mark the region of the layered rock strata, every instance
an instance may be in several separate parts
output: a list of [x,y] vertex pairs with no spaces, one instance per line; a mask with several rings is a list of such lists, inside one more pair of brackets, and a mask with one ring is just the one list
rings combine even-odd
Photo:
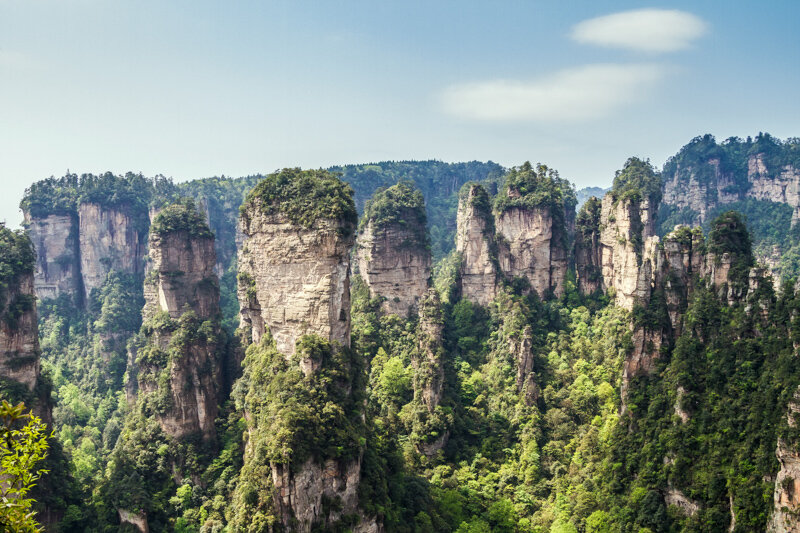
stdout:
[[358,239],[357,250],[359,273],[369,289],[371,297],[382,299],[382,310],[388,314],[395,314],[404,318],[415,312],[429,285],[431,264],[431,256],[427,233],[424,201],[421,193],[404,182],[379,192],[367,204]]
[[[342,360],[333,358],[322,368],[323,362],[305,353],[296,354],[297,341],[312,334],[330,342],[330,350],[342,354],[350,346],[350,251],[354,244],[356,215],[350,188],[328,172],[288,169],[265,179],[251,192],[243,207],[240,225],[244,240],[239,256],[239,297],[241,309],[241,322],[245,343],[260,343],[267,335],[290,365],[298,365],[306,378],[303,384],[314,383],[319,372],[337,372],[345,369],[329,367]],[[358,488],[361,475],[361,454],[345,460],[316,452],[301,464],[278,461],[269,461],[273,491],[274,512],[285,529],[307,533],[318,527],[332,527],[345,515],[361,514],[358,507]],[[354,393],[352,381],[318,384],[318,387],[335,387],[343,409]],[[251,429],[244,465],[255,460],[256,436]],[[363,517],[355,531],[379,531],[377,523]],[[315,202],[299,204],[292,201],[300,194],[315,198]],[[337,502],[334,507],[324,502]],[[326,449],[335,444],[325,443]]]
[[264,214],[256,207],[251,207],[241,219],[241,229],[245,239],[239,255],[239,296],[242,326],[249,332],[251,342],[258,343],[263,335],[269,330],[279,350],[288,356],[294,352],[295,343],[302,335],[315,334],[345,346],[350,345],[350,250],[354,243],[353,226],[333,220],[319,219],[311,228],[292,223],[284,214]]
[[[776,457],[780,465],[775,481],[772,515],[767,530],[771,533],[800,533],[800,451],[796,446],[792,446],[783,439],[779,438],[776,450]],[[800,410],[800,390],[798,390],[789,404],[787,415],[790,427],[794,428],[797,423],[797,417]]]
[[478,184],[469,184],[460,194],[457,215],[456,249],[461,258],[459,278],[462,297],[483,306],[487,306],[497,296],[499,271],[494,223],[489,196],[485,188]]
[[24,224],[33,243],[36,254],[36,265],[34,277],[34,283],[36,294],[39,299],[57,298],[60,294],[77,295],[82,296],[79,251],[77,218],[70,215],[51,215],[41,218],[31,217],[26,211]]
[[426,456],[433,456],[444,447],[449,436],[449,429],[442,426],[441,413],[437,413],[442,400],[444,381],[444,348],[443,344],[444,326],[444,316],[437,290],[430,288],[421,305],[418,329],[418,346],[412,357],[412,364],[414,371],[414,390],[415,400],[422,408],[419,414],[423,424],[431,430],[426,437],[433,437],[418,444],[418,449]]
[[83,203],[78,207],[80,264],[84,295],[88,302],[92,290],[100,288],[111,270],[127,274],[142,274],[144,266],[143,259],[146,245],[133,219],[122,210],[108,209],[93,203]]
[[[198,434],[208,442],[215,438],[214,423],[222,397],[223,369],[218,280],[215,271],[216,260],[213,236],[199,213],[193,207],[186,204],[178,204],[166,208],[155,219],[150,233],[148,274],[145,283],[145,303],[143,318],[147,347],[154,347],[170,356],[166,368],[152,362],[153,358],[139,357],[138,394],[154,395],[165,385],[152,377],[168,371],[169,407],[158,413],[158,420],[166,435],[179,439]],[[189,217],[190,225],[179,225],[171,222]],[[163,322],[169,323],[168,327],[155,326]]]

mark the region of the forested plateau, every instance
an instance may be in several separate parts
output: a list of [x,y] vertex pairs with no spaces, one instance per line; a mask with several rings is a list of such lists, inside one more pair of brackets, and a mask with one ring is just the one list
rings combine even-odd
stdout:
[[800,294],[800,140],[763,135],[719,141],[709,135],[694,138],[659,170],[647,160],[631,156],[614,175],[597,177],[611,187],[578,190],[552,167],[526,162],[508,169],[491,162],[401,161],[305,170],[297,168],[239,178],[217,177],[177,183],[161,176],[70,174],[33,183],[22,200],[23,230],[0,227],[0,401],[4,479],[0,529],[11,531],[98,532],[495,532],[609,533],[800,531]]

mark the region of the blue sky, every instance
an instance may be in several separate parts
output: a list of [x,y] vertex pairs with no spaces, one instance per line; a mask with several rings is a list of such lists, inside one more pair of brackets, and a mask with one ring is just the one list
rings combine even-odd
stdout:
[[578,186],[607,185],[629,155],[648,157],[659,166],[694,136],[709,132],[720,138],[769,132],[779,137],[800,136],[800,33],[800,1],[611,2],[607,1],[330,1],[240,2],[202,1],[0,0],[0,207],[0,219],[14,225],[21,219],[16,207],[26,186],[37,179],[66,172],[140,171],[147,175],[162,174],[181,180],[222,174],[237,176],[292,166],[315,167],[391,159],[492,160],[508,166],[528,160],[549,164]]

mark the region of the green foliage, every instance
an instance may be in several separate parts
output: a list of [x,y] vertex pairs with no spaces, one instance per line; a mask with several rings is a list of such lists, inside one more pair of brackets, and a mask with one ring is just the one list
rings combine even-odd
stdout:
[[435,260],[442,258],[453,248],[456,227],[457,197],[459,189],[468,181],[496,184],[505,169],[490,161],[485,163],[474,161],[463,163],[446,163],[439,161],[388,161],[358,165],[347,165],[329,168],[334,172],[341,172],[341,179],[349,184],[354,188],[356,208],[362,212],[367,201],[378,188],[391,186],[403,180],[412,181],[423,194],[427,210],[428,231],[430,238],[432,254]]
[[[0,319],[14,329],[19,316],[32,308],[33,302],[28,295],[20,294],[18,286],[23,275],[32,275],[34,267],[34,253],[32,244],[27,236],[22,231],[11,231],[0,223]],[[9,295],[13,295],[12,301],[8,301]]]
[[373,197],[366,202],[360,228],[363,229],[368,223],[372,224],[375,230],[380,230],[392,225],[397,225],[409,229],[414,236],[412,241],[407,244],[416,247],[429,247],[430,243],[428,238],[426,224],[427,220],[424,199],[421,191],[415,187],[414,183],[409,181],[402,181],[397,184],[387,188],[379,188]]
[[730,254],[731,260],[731,271],[728,277],[741,286],[746,285],[749,268],[754,264],[750,235],[741,215],[734,211],[729,211],[720,215],[712,221],[708,239],[707,250],[714,255],[715,260],[719,263],[724,253]]
[[33,184],[26,191],[20,207],[34,218],[43,218],[50,215],[64,215],[77,217],[78,208],[82,204],[87,203],[98,204],[101,208],[120,210],[132,217],[134,225],[141,234],[145,233],[149,224],[148,209],[151,204],[158,204],[176,196],[176,189],[172,181],[162,176],[147,178],[140,174],[128,173],[121,177],[107,172],[101,175],[84,174],[79,177],[75,174],[68,174],[60,178],[51,177]]
[[0,471],[2,478],[0,485],[0,526],[4,531],[25,532],[36,532],[44,530],[36,521],[32,507],[35,502],[28,495],[40,477],[48,471],[37,467],[37,464],[46,459],[48,449],[47,426],[37,417],[31,413],[26,413],[26,406],[21,403],[15,406],[3,399],[0,405]]
[[611,192],[615,201],[630,201],[637,202],[647,199],[653,207],[659,204],[661,197],[661,177],[648,160],[642,160],[636,157],[631,157],[626,162],[622,169],[616,172]]
[[245,214],[248,207],[255,206],[264,214],[281,214],[293,223],[311,228],[319,219],[329,219],[355,228],[357,221],[352,188],[332,173],[324,170],[302,170],[298,168],[287,169],[268,176],[257,184],[248,195],[241,212]]
[[564,213],[573,212],[577,201],[574,188],[568,181],[560,177],[557,171],[541,164],[537,164],[535,168],[528,161],[519,167],[513,167],[505,176],[504,186],[495,200],[495,210],[501,213],[514,207],[539,208],[549,208],[554,219],[561,212],[562,221]]
[[185,232],[193,238],[201,238],[208,239],[213,238],[213,234],[210,229],[203,215],[198,211],[194,201],[191,199],[182,199],[182,200],[163,208],[154,219],[150,229],[151,234],[163,237],[171,233],[180,232]]

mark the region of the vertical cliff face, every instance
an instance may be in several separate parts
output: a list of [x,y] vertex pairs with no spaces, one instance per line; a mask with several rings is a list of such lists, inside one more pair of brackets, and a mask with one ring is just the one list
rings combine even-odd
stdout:
[[557,172],[540,164],[534,169],[529,162],[520,167],[512,169],[506,177],[505,188],[499,195],[495,203],[495,223],[497,234],[499,267],[508,279],[522,278],[527,280],[532,290],[543,296],[551,291],[557,296],[562,295],[568,264],[568,247],[574,225],[575,191],[569,183],[559,177]]
[[182,439],[191,435],[200,435],[205,441],[212,441],[215,435],[214,424],[221,398],[223,378],[222,343],[220,324],[218,281],[214,270],[216,263],[213,237],[204,219],[190,202],[167,207],[156,216],[151,229],[149,243],[149,269],[145,285],[144,331],[147,341],[137,356],[139,395],[159,397],[161,405],[156,411],[159,422],[165,434],[173,438]]
[[462,297],[483,306],[487,306],[497,295],[499,271],[494,221],[489,196],[485,188],[478,184],[467,184],[460,193],[457,217],[456,249],[461,257],[459,277]]
[[563,290],[563,285],[556,284],[559,279],[563,279],[563,273],[556,271],[561,265],[551,264],[553,241],[553,220],[549,208],[523,208],[513,207],[501,213],[496,221],[498,234],[502,240],[499,250],[499,258],[500,266],[505,275],[512,279],[518,277],[528,279],[532,290],[543,296],[552,287],[558,296]]
[[641,201],[617,198],[609,192],[602,201],[599,243],[601,247],[601,268],[603,283],[606,288],[613,287],[615,291],[615,301],[618,306],[631,310],[636,302],[647,297],[648,287],[641,282],[640,269],[643,263],[644,249],[647,239],[654,236],[654,208],[648,200]]
[[257,187],[243,206],[240,226],[245,239],[239,254],[239,295],[242,325],[249,333],[251,342],[258,343],[266,332],[270,333],[280,351],[288,356],[294,352],[295,343],[302,335],[313,334],[349,347],[350,329],[350,251],[354,243],[355,209],[347,210],[347,218],[326,218],[322,212],[309,223],[289,206],[273,205],[270,197],[259,196]]
[[444,349],[443,345],[444,317],[438,293],[435,289],[430,288],[421,304],[417,337],[418,344],[412,356],[414,399],[415,410],[411,429],[417,450],[426,457],[433,457],[444,447],[450,435],[450,421],[441,406],[444,389]]
[[85,298],[88,300],[92,290],[100,288],[111,270],[128,274],[141,274],[143,270],[144,243],[141,238],[140,229],[136,227],[135,220],[122,210],[105,208],[96,203],[84,203],[78,206],[80,265]]
[[363,408],[364,381],[363,368],[350,349],[350,250],[353,245],[356,217],[351,188],[327,172],[288,169],[266,178],[250,193],[242,209],[241,228],[245,239],[239,258],[239,295],[248,346],[242,381],[237,386],[237,402],[244,408],[248,422],[248,442],[238,495],[241,511],[233,523],[243,528],[253,520],[264,520],[294,531],[310,532],[314,527],[333,528],[346,516],[358,514],[358,497],[364,429]]
[[575,264],[578,287],[583,294],[590,294],[603,289],[602,262],[602,249],[600,245],[601,201],[595,197],[591,197],[583,205],[576,218],[575,245]]
[[77,219],[71,215],[50,215],[42,217],[33,217],[25,212],[25,225],[33,243],[36,254],[36,263],[34,282],[37,297],[41,299],[55,298],[62,294],[79,295],[81,284],[78,239],[78,230]]
[[382,298],[382,310],[388,314],[396,314],[405,318],[415,311],[429,284],[431,262],[430,245],[427,234],[425,208],[423,194],[410,183],[402,182],[387,189],[379,190],[366,205],[358,239],[358,260],[359,272],[369,288],[371,297]]
[[[38,332],[34,288],[34,252],[30,241],[27,236],[9,230],[0,224],[0,377],[4,383],[23,385],[28,392],[32,392],[38,383],[40,369]],[[20,401],[20,398],[6,398],[12,401]]]
[[[775,481],[772,516],[767,530],[771,533],[795,533],[800,532],[800,450],[795,446],[791,446],[783,439],[778,438],[776,457],[780,465]],[[797,417],[800,412],[800,390],[798,390],[789,404],[787,416],[790,428],[795,428],[797,424]]]

